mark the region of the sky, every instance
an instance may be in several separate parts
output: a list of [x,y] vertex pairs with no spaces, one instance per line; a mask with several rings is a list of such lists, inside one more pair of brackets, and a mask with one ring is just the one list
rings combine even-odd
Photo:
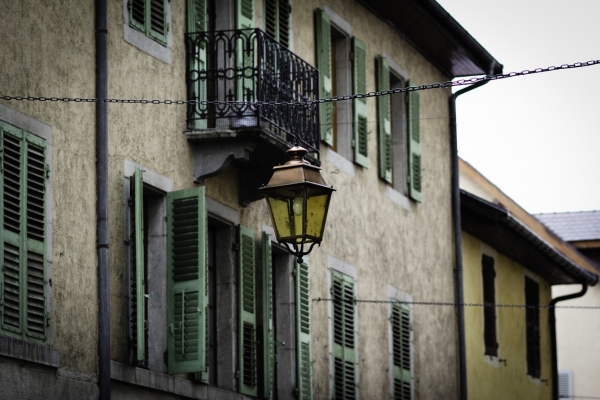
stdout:
[[[484,86],[460,96],[457,101],[457,115],[459,155],[530,213],[566,212],[600,210],[600,65],[545,73],[490,82]],[[491,55],[503,65],[505,73],[592,60],[600,60],[600,25],[597,18],[600,13],[600,0],[504,0],[500,2],[485,0],[437,0]]]

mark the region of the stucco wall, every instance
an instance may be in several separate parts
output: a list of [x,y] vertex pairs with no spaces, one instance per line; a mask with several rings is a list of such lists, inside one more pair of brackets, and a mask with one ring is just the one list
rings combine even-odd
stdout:
[[[60,367],[77,373],[92,374],[96,372],[97,314],[96,297],[95,170],[95,106],[90,103],[7,101],[0,100],[5,105],[49,125],[52,131],[53,149],[50,177],[53,188],[53,198],[49,199],[53,207],[53,241],[53,271],[50,284],[52,289],[51,344],[60,350]],[[0,4],[2,19],[0,30],[3,38],[0,56],[0,91],[4,95],[76,97],[95,97],[95,71],[94,24],[93,3],[68,0],[48,2],[2,0]],[[71,381],[63,379],[34,379],[22,381],[45,388],[50,399],[56,392],[56,385],[62,385]],[[19,379],[23,379],[34,368],[21,370]]]
[[[479,307],[465,307],[465,318],[467,353],[468,398],[473,399],[550,399],[552,390],[551,353],[549,336],[548,313],[547,309],[540,309],[540,319],[541,379],[533,379],[527,375],[526,355],[525,308],[496,308],[497,324],[498,358],[506,360],[505,364],[484,355],[483,320],[483,309]],[[483,303],[483,286],[481,268],[481,256],[483,252],[495,259],[496,283],[496,304],[525,304],[525,295],[524,286],[525,276],[529,276],[539,283],[540,295],[540,304],[548,304],[551,298],[550,286],[542,279],[473,236],[463,232],[464,299],[466,303]]]
[[[597,339],[597,333],[600,329],[600,319],[596,314],[598,310],[574,309],[556,309],[557,329],[558,363],[559,371],[572,371],[573,377],[573,395],[590,397],[597,396],[600,391],[600,382],[598,378],[598,371],[600,367],[597,356],[600,352],[600,344]],[[600,286],[589,287],[586,294],[581,298],[571,300],[558,303],[558,305],[571,306],[598,306],[600,302]],[[556,297],[578,292],[581,285],[561,285],[552,287],[552,297]]]
[[[327,162],[327,148],[321,154],[326,181],[338,189],[333,198],[323,245],[311,255],[311,297],[329,297],[327,256],[333,256],[357,268],[357,291],[359,298],[386,300],[388,284],[413,296],[414,301],[453,301],[451,211],[447,107],[448,89],[421,91],[421,131],[423,154],[423,204],[409,202],[408,210],[385,197],[387,186],[377,176],[377,124],[369,123],[369,169],[356,166],[354,178]],[[54,149],[51,177],[54,187],[54,251],[52,330],[54,334],[53,345],[59,349],[61,368],[92,375],[97,369],[96,243],[95,226],[95,108],[93,104],[49,102],[2,102],[53,127]],[[42,6],[31,0],[16,2],[3,0],[0,8],[7,17],[1,26],[6,51],[0,53],[0,90],[1,94],[88,97],[95,96],[94,2],[58,1]],[[124,161],[125,157],[173,180],[173,190],[193,187],[192,147],[185,138],[185,106],[109,104],[109,208],[111,320],[111,358],[126,363],[124,269]],[[109,5],[109,96],[113,98],[185,99],[185,1],[171,1],[172,62],[166,64],[123,40],[123,0],[110,0]],[[325,3],[316,1],[293,2],[294,48],[296,53],[314,65],[314,8],[328,6],[351,24],[355,35],[367,44],[367,91],[375,90],[375,56],[383,52],[407,71],[409,78],[421,84],[448,80],[386,25],[355,2],[338,0]],[[453,308],[414,307],[414,386],[416,398],[455,398],[457,391],[455,318]],[[380,399],[388,396],[388,307],[384,304],[359,304],[358,311],[360,390],[362,399]],[[240,212],[240,222],[258,232],[269,222],[264,202],[257,202],[243,209],[238,206],[237,171],[233,169],[204,182],[208,196]],[[329,303],[312,303],[315,398],[329,397]],[[376,121],[376,100],[368,99],[369,121]]]

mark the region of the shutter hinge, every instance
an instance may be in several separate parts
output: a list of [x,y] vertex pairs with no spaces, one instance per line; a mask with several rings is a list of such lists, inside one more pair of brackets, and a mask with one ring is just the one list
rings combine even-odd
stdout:
[[237,379],[241,378],[240,377],[240,374],[238,369],[235,373],[236,380]]
[[354,51],[351,51],[350,54],[350,60],[353,60],[354,58]]
[[45,175],[46,179],[49,179],[50,175],[50,167],[51,166],[47,165],[45,167]]
[[236,242],[232,244],[232,251],[235,252],[239,251],[240,247],[239,243]]
[[49,327],[51,322],[51,317],[49,313],[46,313],[45,317],[46,321],[46,326]]
[[[3,284],[4,283],[0,282],[0,306],[3,306],[4,304],[4,297]],[[2,312],[3,308],[0,308],[0,315]]]

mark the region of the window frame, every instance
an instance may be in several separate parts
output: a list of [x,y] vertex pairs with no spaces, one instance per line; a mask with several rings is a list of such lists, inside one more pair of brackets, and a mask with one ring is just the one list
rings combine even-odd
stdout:
[[[129,0],[123,0],[123,37],[125,41],[138,49],[147,53],[153,57],[167,64],[172,64],[172,29],[171,25],[172,17],[172,1],[165,0],[165,8],[166,18],[165,23],[168,27],[165,37],[164,44],[157,41],[139,29],[131,26],[130,21]],[[149,2],[152,0],[143,0]]]
[[46,165],[50,166],[50,171],[46,181],[45,222],[45,232],[46,236],[45,245],[46,258],[45,262],[46,282],[46,312],[50,317],[50,325],[46,327],[46,337],[43,344],[29,340],[6,335],[0,332],[0,355],[11,357],[53,367],[58,367],[59,361],[59,350],[52,346],[54,339],[54,332],[52,320],[53,310],[53,289],[51,283],[53,275],[53,182],[53,134],[51,126],[0,103],[0,120],[17,128],[28,132],[33,135],[45,140],[46,152]]

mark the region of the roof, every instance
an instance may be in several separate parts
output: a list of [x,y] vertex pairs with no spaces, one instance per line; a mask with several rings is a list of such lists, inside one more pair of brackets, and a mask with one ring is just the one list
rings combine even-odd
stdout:
[[433,0],[357,0],[365,7],[391,26],[396,32],[413,46],[441,71],[451,78],[464,76],[481,75],[489,75],[502,73],[503,66],[456,21],[443,7]]
[[600,210],[594,211],[569,212],[557,213],[534,214],[538,219],[566,241],[600,240]]
[[461,216],[462,230],[480,239],[494,248],[542,277],[552,285],[561,284],[587,283],[594,286],[598,281],[598,275],[582,268],[535,233],[517,219],[505,208],[482,199],[461,189]]

